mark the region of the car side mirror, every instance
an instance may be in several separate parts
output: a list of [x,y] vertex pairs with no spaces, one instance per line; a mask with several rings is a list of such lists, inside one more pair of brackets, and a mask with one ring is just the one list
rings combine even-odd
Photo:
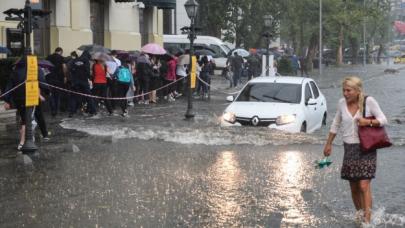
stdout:
[[308,105],[316,105],[317,103],[315,99],[311,98],[309,98],[306,102],[305,104]]
[[226,99],[226,101],[231,102],[235,101],[234,100],[234,96],[227,96]]

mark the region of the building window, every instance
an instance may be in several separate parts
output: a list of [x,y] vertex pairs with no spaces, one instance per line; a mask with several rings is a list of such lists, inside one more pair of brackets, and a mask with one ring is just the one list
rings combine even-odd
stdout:
[[171,9],[164,9],[163,12],[163,34],[174,34],[173,27],[173,19],[172,21],[173,15],[173,10]]
[[93,43],[96,44],[104,46],[104,17],[105,1],[103,0],[91,0],[90,3],[91,12],[90,13],[90,22],[91,28],[93,35]]
[[8,28],[6,29],[7,43],[7,48],[11,51],[11,55],[8,56],[20,56],[24,54],[24,35],[22,30],[13,28]]
[[[50,18],[51,17],[47,16],[46,17],[34,19],[34,28],[33,33],[34,39],[33,50],[36,55],[41,56],[46,56],[51,53],[50,46]],[[34,4],[32,4],[32,9],[37,9],[50,10],[50,0],[42,0],[38,3]]]

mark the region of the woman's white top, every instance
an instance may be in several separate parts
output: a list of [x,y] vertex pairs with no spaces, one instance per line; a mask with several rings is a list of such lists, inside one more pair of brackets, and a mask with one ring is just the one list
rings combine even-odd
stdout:
[[186,67],[185,69],[184,65],[177,65],[176,70],[176,75],[183,77],[186,77],[187,76]]
[[[336,114],[330,129],[330,132],[336,134],[340,130],[343,134],[342,136],[343,142],[350,144],[360,143],[358,133],[358,119],[362,118],[362,113],[358,110],[354,116],[352,116],[347,107],[346,100],[343,98],[339,100]],[[374,116],[379,122],[381,126],[386,125],[387,121],[386,117],[381,110],[379,105],[374,98],[369,96],[366,101],[366,105],[365,114],[366,117]]]

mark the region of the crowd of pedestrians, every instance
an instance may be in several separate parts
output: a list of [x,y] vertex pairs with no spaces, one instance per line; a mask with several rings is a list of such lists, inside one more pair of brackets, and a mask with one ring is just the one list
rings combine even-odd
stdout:
[[[104,106],[108,115],[114,115],[117,106],[121,107],[121,116],[128,116],[127,106],[137,104],[147,105],[157,103],[163,100],[171,102],[183,94],[185,86],[183,78],[188,75],[188,62],[184,64],[177,61],[183,57],[188,57],[188,53],[179,53],[175,55],[154,55],[142,53],[135,58],[123,58],[119,56],[117,51],[113,51],[108,55],[104,53],[91,55],[88,51],[84,51],[79,57],[76,52],[72,52],[68,58],[64,58],[62,48],[57,48],[54,53],[47,58],[54,66],[46,77],[47,83],[51,85],[49,92],[49,103],[52,116],[56,116],[59,111],[67,111],[70,117],[74,116],[78,111],[92,115],[98,114]],[[208,84],[214,69],[213,63],[209,61],[209,57],[205,56],[200,58],[197,74]],[[204,96],[208,93],[208,86],[204,83],[198,83],[196,94]],[[71,94],[58,88],[60,88],[76,92]],[[101,97],[106,99],[95,98],[91,96]],[[125,98],[129,99],[109,99],[112,98]]]
[[[68,117],[78,115],[93,116],[104,114],[108,116],[119,115],[126,117],[128,113],[128,106],[141,105],[149,105],[161,102],[173,102],[183,94],[187,93],[186,80],[182,80],[189,75],[190,54],[186,51],[175,54],[155,55],[144,53],[134,56],[124,55],[119,51],[104,52],[87,50],[81,51],[77,50],[72,52],[65,58],[63,48],[59,47],[45,59],[52,65],[47,67],[39,67],[40,89],[41,96],[39,104],[32,113],[35,123],[40,128],[43,140],[49,140],[49,135],[42,110],[49,110],[52,118],[66,112]],[[198,77],[193,95],[205,99],[209,99],[211,78],[214,74],[215,64],[212,56],[197,56],[196,76]],[[234,75],[231,81],[231,87],[239,84],[244,70],[243,65],[250,65],[249,78],[259,75],[260,61],[256,58],[248,58],[247,62],[236,53],[229,61],[229,65]],[[23,86],[11,93],[5,99],[7,108],[15,107],[18,111],[21,126],[20,142],[18,148],[20,149],[24,143],[25,111],[25,90]],[[13,68],[13,74],[7,88],[10,89],[25,81],[26,61],[23,57]]]
[[[58,47],[54,52],[45,59],[53,65],[49,68],[40,68],[39,73],[44,76],[40,86],[49,85],[45,88],[41,89],[43,101],[47,100],[51,116],[55,117],[61,112],[67,112],[70,118],[79,113],[92,116],[104,112],[109,115],[115,115],[116,109],[120,107],[120,114],[124,117],[128,115],[127,106],[136,104],[147,105],[163,101],[172,102],[184,93],[186,80],[182,80],[188,75],[188,65],[189,53],[178,53],[174,55],[167,54],[163,55],[153,55],[146,53],[141,53],[137,56],[120,55],[116,50],[109,53],[91,52],[86,50],[81,53],[74,51],[68,57],[64,57],[62,48]],[[196,95],[207,97],[211,77],[214,73],[215,66],[210,56],[202,56],[198,58],[197,75],[204,83],[197,82]],[[10,103],[25,104],[17,98],[25,93],[21,91],[18,96],[15,92],[10,94]],[[14,74],[26,68],[22,59],[19,64],[14,66]],[[21,81],[26,76],[21,73]],[[13,88],[11,80],[8,88]],[[14,97],[18,102],[12,101]]]

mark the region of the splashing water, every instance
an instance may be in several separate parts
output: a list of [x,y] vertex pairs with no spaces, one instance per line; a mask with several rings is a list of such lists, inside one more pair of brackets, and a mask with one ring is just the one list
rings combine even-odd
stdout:
[[91,135],[102,136],[110,136],[116,139],[135,138],[146,140],[162,140],[167,142],[171,142],[183,144],[221,145],[244,145],[244,144],[261,146],[266,145],[273,145],[306,144],[323,144],[323,138],[308,134],[295,134],[264,128],[221,128],[217,126],[205,127],[204,129],[200,129],[185,127],[178,127],[172,126],[168,127],[152,126],[145,127],[143,126],[129,126],[125,127],[108,124],[95,124],[89,123],[84,120],[74,119],[70,120],[65,120],[60,124],[63,128],[76,130],[87,133]]

